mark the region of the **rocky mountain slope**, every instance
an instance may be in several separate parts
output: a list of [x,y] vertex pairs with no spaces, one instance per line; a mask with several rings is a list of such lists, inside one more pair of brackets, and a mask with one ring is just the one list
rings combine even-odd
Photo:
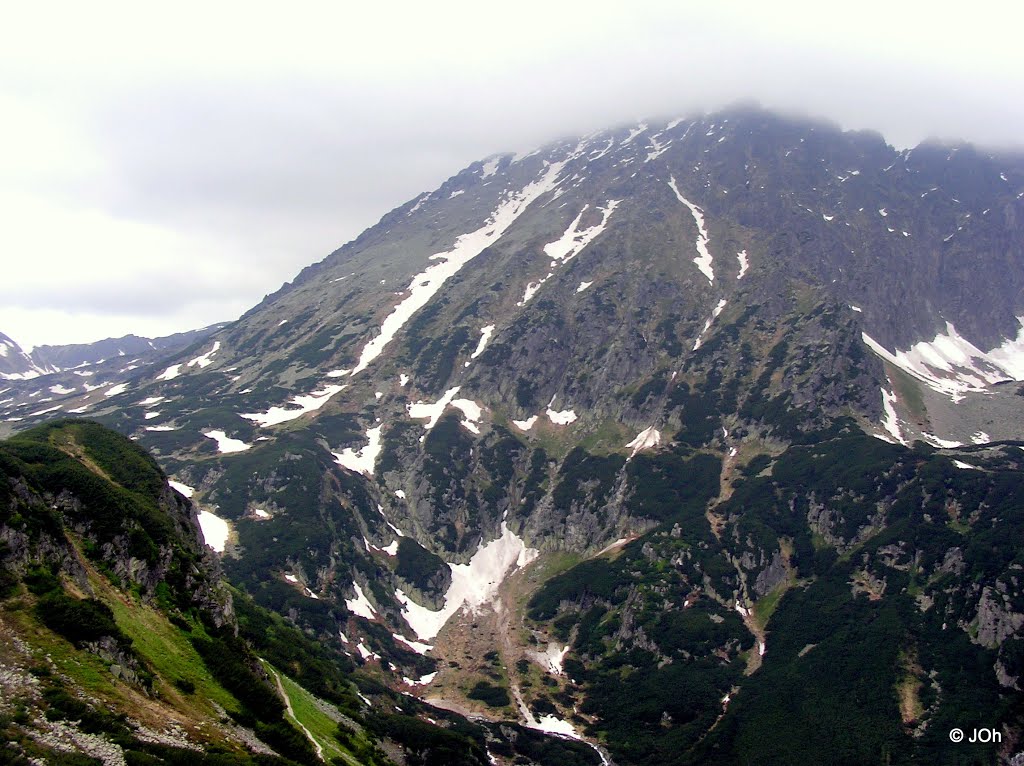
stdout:
[[598,759],[586,746],[544,742],[526,730],[492,731],[386,690],[370,678],[360,676],[342,653],[321,647],[223,582],[215,554],[200,542],[195,506],[170,486],[152,458],[128,440],[89,421],[62,421],[33,429],[0,444],[0,658],[0,726],[5,744],[0,753],[2,763],[123,764],[148,763],[281,764],[330,762],[352,764],[432,763],[483,764],[490,748],[513,757],[523,753],[545,754],[540,762],[591,763]]
[[[899,153],[877,136],[740,108],[728,113],[632,126],[479,162],[398,209],[232,324],[102,401],[67,400],[146,446],[201,506],[229,524],[222,566],[253,598],[335,647],[387,685],[477,715],[586,739],[619,763],[1008,762],[1020,748],[1019,642],[1024,621],[1017,574],[1022,367],[1024,158],[932,143]],[[997,729],[1002,741],[956,746],[947,738],[952,725]]]
[[14,341],[0,332],[0,430],[2,434],[11,433],[13,426],[26,420],[33,421],[47,414],[59,412],[77,414],[95,403],[124,390],[150,366],[164,358],[188,348],[225,326],[215,325],[201,329],[153,339],[132,335],[85,344],[38,346],[28,354]]

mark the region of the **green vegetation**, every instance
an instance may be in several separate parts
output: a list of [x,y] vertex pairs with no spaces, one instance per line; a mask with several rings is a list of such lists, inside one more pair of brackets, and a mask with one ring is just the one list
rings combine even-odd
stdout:
[[494,685],[487,681],[479,681],[474,686],[467,694],[467,698],[481,701],[491,707],[503,707],[507,706],[512,702],[507,689],[501,686]]

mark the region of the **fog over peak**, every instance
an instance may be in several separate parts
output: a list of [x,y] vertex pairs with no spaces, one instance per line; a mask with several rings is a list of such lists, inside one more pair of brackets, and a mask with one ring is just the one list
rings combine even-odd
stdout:
[[7,255],[0,294],[0,329],[24,345],[85,341],[128,333],[163,334],[231,319],[408,199],[436,186],[470,162],[497,152],[526,150],[560,136],[582,134],[646,117],[714,110],[743,99],[756,99],[763,107],[830,119],[845,128],[878,130],[894,146],[911,146],[926,138],[963,139],[985,146],[1019,146],[1024,124],[1024,68],[1015,37],[1024,13],[1011,3],[980,2],[953,15],[932,3],[863,3],[838,9],[794,0],[772,4],[645,2],[635,4],[523,2],[500,10],[465,1],[373,10],[312,1],[268,12],[259,5],[182,3],[164,14],[127,2],[17,8],[0,36],[0,110],[7,138],[0,150],[0,200],[5,217],[0,243]]

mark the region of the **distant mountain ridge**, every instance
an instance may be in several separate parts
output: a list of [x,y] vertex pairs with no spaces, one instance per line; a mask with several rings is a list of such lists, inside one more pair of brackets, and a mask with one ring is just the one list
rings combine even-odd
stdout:
[[28,379],[42,375],[98,364],[116,357],[147,355],[179,349],[226,326],[222,323],[199,329],[156,338],[146,338],[131,334],[117,338],[104,339],[93,343],[37,346],[29,353],[24,352],[18,344],[6,335],[0,333],[0,347],[7,349],[0,352],[0,359],[9,361],[0,368],[0,375],[9,380]]

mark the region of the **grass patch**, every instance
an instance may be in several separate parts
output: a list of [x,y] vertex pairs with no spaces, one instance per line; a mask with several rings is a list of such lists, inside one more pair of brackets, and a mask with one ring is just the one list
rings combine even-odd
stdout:
[[[104,601],[112,608],[115,620],[123,633],[131,639],[134,650],[158,676],[159,691],[162,697],[175,706],[199,717],[218,717],[210,701],[229,711],[240,711],[239,702],[212,677],[202,659],[182,630],[171,624],[163,614],[144,604],[127,602],[98,576],[90,576],[90,582]],[[195,687],[192,694],[183,694],[177,684],[183,680]]]
[[607,419],[598,424],[579,444],[587,453],[604,455],[625,450],[625,445],[634,438],[635,434],[626,429],[621,423],[613,419]]
[[324,760],[330,762],[333,758],[340,757],[353,763],[359,762],[340,747],[335,735],[338,728],[336,721],[324,711],[324,707],[333,707],[327,703],[319,700],[287,676],[279,672],[265,661],[261,662],[272,677],[276,676],[290,703],[293,715],[285,715],[306,729],[323,750]]
[[752,618],[761,631],[765,629],[772,615],[775,611],[782,597],[788,588],[788,584],[784,583],[778,586],[760,599],[753,606],[753,611]]

